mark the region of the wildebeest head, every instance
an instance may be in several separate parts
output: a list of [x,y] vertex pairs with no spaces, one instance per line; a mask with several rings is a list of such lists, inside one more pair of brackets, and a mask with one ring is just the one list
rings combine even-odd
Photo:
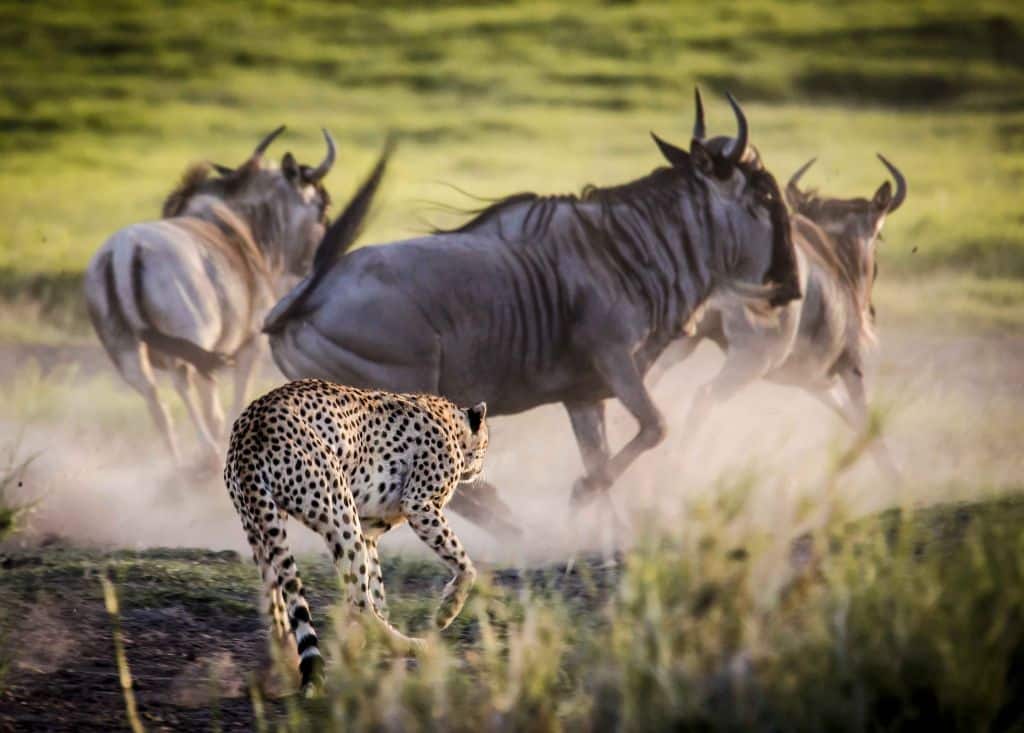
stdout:
[[795,172],[787,184],[786,200],[795,212],[811,220],[831,237],[840,270],[844,278],[858,293],[863,308],[869,309],[873,318],[874,309],[870,302],[871,286],[878,273],[875,252],[880,233],[888,214],[898,209],[905,199],[908,189],[905,176],[881,154],[876,154],[892,175],[896,183],[895,194],[889,181],[883,182],[869,200],[861,197],[845,199],[820,196],[815,190],[803,191],[798,187],[799,180],[816,160],[811,159]]
[[264,138],[245,161],[236,168],[215,164],[201,164],[190,167],[178,188],[168,196],[163,208],[163,217],[198,216],[220,204],[227,205],[250,229],[254,240],[269,261],[276,263],[279,270],[295,275],[305,275],[310,269],[314,252],[325,230],[330,197],[322,182],[334,163],[336,155],[335,143],[327,130],[323,130],[327,150],[324,160],[315,167],[299,164],[290,152],[285,153],[279,165],[265,159],[264,154],[271,143],[285,128],[281,126]]
[[786,199],[793,210],[809,218],[838,241],[858,241],[863,246],[873,246],[888,214],[898,209],[905,199],[908,190],[906,180],[900,171],[882,155],[878,154],[879,159],[892,175],[896,184],[895,194],[889,181],[883,182],[869,200],[861,197],[846,199],[819,196],[816,190],[802,191],[797,183],[815,161],[811,159],[795,172],[787,184]]
[[703,180],[725,200],[740,200],[750,212],[765,212],[772,228],[770,249],[747,248],[745,265],[747,273],[763,272],[762,281],[776,285],[776,292],[770,301],[772,305],[781,305],[801,297],[796,256],[790,231],[788,214],[777,181],[763,165],[760,155],[749,139],[749,126],[742,109],[731,93],[726,94],[738,124],[736,137],[720,136],[707,139],[703,104],[699,89],[695,89],[695,119],[689,153],[653,135],[654,139],[663,155],[674,167],[691,165],[697,176]]

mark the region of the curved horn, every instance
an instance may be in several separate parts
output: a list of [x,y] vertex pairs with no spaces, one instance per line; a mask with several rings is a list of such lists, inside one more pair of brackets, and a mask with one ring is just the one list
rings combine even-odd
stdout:
[[906,196],[908,189],[905,177],[902,174],[892,163],[879,153],[876,153],[877,157],[886,167],[895,179],[897,189],[895,195],[888,208],[888,212],[892,212],[899,208]]
[[311,182],[318,182],[326,176],[335,162],[336,154],[336,148],[332,137],[326,128],[322,128],[322,132],[327,146],[327,152],[323,161],[305,177]]
[[222,176],[226,177],[232,175],[235,171],[234,169],[227,166],[216,163],[211,163],[212,167],[216,170],[216,172]]
[[698,86],[695,85],[694,93],[695,103],[695,119],[692,138],[703,141],[706,135],[705,117],[701,94]]
[[736,118],[738,129],[736,138],[730,144],[724,153],[729,162],[735,165],[741,161],[747,149],[748,141],[748,125],[744,114],[741,108],[733,96],[730,92],[726,92],[727,97]]
[[286,125],[281,125],[269,134],[257,145],[252,154],[251,159],[256,159],[260,158],[274,140],[278,136],[286,129]]
[[817,158],[811,158],[796,171],[791,177],[787,184],[786,191],[786,199],[790,206],[795,209],[803,199],[803,194],[798,187],[798,183],[800,179],[804,174],[815,162]]

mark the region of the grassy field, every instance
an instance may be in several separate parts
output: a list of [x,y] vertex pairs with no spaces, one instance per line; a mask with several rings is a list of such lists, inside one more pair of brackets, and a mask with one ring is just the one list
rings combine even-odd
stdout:
[[403,143],[366,242],[401,237],[451,219],[423,202],[474,206],[439,181],[487,196],[527,189],[553,192],[576,189],[585,182],[616,183],[643,174],[660,162],[647,134],[650,128],[685,145],[692,122],[691,87],[700,82],[707,92],[712,131],[731,132],[734,124],[720,93],[730,88],[746,106],[758,145],[773,170],[785,177],[811,155],[820,159],[808,182],[836,195],[870,195],[884,178],[873,153],[883,151],[905,171],[912,191],[904,209],[887,224],[882,265],[886,277],[927,275],[941,269],[986,282],[960,289],[956,298],[925,288],[928,299],[968,317],[1014,322],[1024,303],[1024,223],[1018,190],[1024,180],[1024,11],[1018,2],[796,3],[759,0],[735,6],[686,3],[417,4],[383,3],[352,7],[307,2],[265,3],[243,9],[227,3],[0,3],[0,218],[0,293],[30,306],[0,325],[8,340],[30,337],[31,304],[41,299],[52,322],[54,304],[67,306],[62,323],[80,323],[78,276],[92,252],[119,226],[156,216],[163,196],[189,161],[207,158],[234,164],[267,130],[284,121],[292,130],[274,149],[276,156],[290,148],[308,161],[322,154],[318,128],[328,125],[341,144],[341,158],[328,182],[340,201],[365,171],[389,129],[399,132]]
[[[0,660],[8,672],[0,681],[0,722],[58,730],[115,729],[126,724],[110,630],[119,636],[137,717],[147,727],[176,729],[275,730],[799,730],[1017,730],[1024,718],[1021,706],[1024,604],[1020,497],[911,513],[890,512],[853,523],[835,517],[792,543],[788,536],[751,531],[728,490],[710,503],[694,503],[704,529],[685,537],[652,524],[645,540],[615,569],[584,561],[569,575],[560,564],[532,570],[487,569],[465,612],[442,639],[427,630],[444,576],[436,564],[398,557],[385,562],[392,618],[401,628],[433,637],[429,650],[414,661],[389,656],[371,629],[348,624],[329,607],[338,598],[331,568],[323,558],[299,558],[328,658],[327,694],[313,701],[280,695],[289,678],[260,676],[264,635],[253,605],[256,571],[232,552],[162,549],[105,553],[58,545],[1,555]],[[116,618],[104,613],[100,578],[110,576],[119,596]]]

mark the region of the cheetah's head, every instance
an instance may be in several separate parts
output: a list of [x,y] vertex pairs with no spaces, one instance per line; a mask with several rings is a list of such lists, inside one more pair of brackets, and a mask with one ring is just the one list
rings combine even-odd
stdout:
[[465,428],[461,440],[461,446],[465,462],[465,466],[462,477],[463,481],[471,480],[480,474],[482,470],[484,457],[487,451],[489,438],[486,420],[486,402],[481,402],[475,406],[462,410],[465,417]]

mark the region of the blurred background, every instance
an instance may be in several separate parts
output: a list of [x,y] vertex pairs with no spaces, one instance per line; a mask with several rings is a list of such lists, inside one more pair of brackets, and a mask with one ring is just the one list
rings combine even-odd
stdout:
[[[285,122],[289,130],[269,150],[275,160],[290,149],[305,163],[322,157],[321,125],[339,142],[339,160],[326,182],[338,209],[367,171],[390,130],[399,133],[400,145],[363,243],[389,241],[462,219],[445,207],[472,208],[480,204],[454,187],[486,198],[524,190],[554,193],[629,181],[662,164],[648,131],[687,147],[693,119],[693,85],[703,88],[711,134],[733,134],[734,121],[723,94],[730,89],[743,104],[763,159],[782,181],[811,156],[819,159],[803,182],[831,196],[870,196],[887,176],[874,154],[881,151],[905,172],[911,189],[906,204],[885,223],[875,298],[882,344],[871,379],[878,404],[889,407],[893,450],[917,478],[928,476],[926,495],[1004,490],[1020,482],[1024,345],[1024,5],[1018,2],[688,2],[458,3],[200,2],[0,2],[0,413],[1,436],[20,451],[41,450],[33,491],[58,493],[64,511],[42,526],[61,533],[93,513],[103,525],[109,501],[127,494],[146,512],[153,499],[146,492],[163,458],[142,401],[116,378],[86,321],[79,280],[89,257],[118,227],[159,216],[160,204],[190,162],[205,159],[236,166],[268,131]],[[664,474],[708,481],[737,465],[784,466],[792,477],[826,462],[849,433],[815,402],[775,387],[760,386],[730,405],[684,458],[679,430],[622,491],[664,493]],[[536,492],[560,506],[580,465],[564,414],[553,408],[496,422],[491,472],[513,492]],[[678,427],[693,389],[712,374],[721,358],[709,347],[657,388],[658,399]],[[118,542],[202,541],[173,524],[132,529],[119,524],[93,533]],[[899,501],[870,466],[848,494],[865,509]],[[223,492],[215,486],[193,498],[225,510],[214,544],[243,546]],[[635,425],[622,411],[612,411],[615,440],[627,439]],[[178,401],[168,392],[182,436],[191,432]],[[205,508],[177,512],[178,522],[202,522]],[[268,366],[261,389],[281,379]],[[192,488],[166,478],[178,493]]]
[[[0,2],[0,286],[6,298],[31,294],[50,307],[63,299],[81,321],[77,279],[90,255],[110,233],[124,224],[157,216],[161,200],[190,161],[208,159],[235,165],[269,129],[285,122],[289,133],[271,149],[274,158],[291,149],[304,161],[323,154],[319,128],[327,126],[340,143],[341,158],[327,183],[340,202],[364,173],[389,129],[399,133],[403,143],[366,242],[398,237],[423,229],[417,217],[432,216],[421,200],[473,206],[439,181],[485,196],[528,190],[559,192],[632,179],[660,164],[647,130],[686,146],[692,122],[692,86],[703,86],[712,133],[732,133],[734,123],[722,95],[730,89],[748,110],[754,140],[774,173],[786,177],[812,155],[819,159],[805,182],[835,196],[870,195],[885,177],[874,155],[879,150],[904,170],[911,184],[910,204],[887,224],[882,263],[884,275],[963,277],[955,293],[943,290],[943,307],[980,312],[1018,324],[1024,299],[1024,218],[1019,191],[1024,173],[1024,7],[1015,2],[814,2],[402,3],[271,2],[246,4],[197,2]],[[21,318],[3,326],[4,333],[25,325]]]

